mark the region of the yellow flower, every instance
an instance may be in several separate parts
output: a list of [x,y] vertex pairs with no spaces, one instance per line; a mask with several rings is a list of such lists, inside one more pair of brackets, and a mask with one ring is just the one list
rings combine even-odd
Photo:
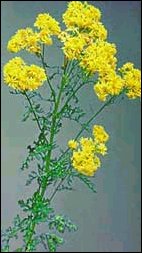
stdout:
[[124,81],[124,87],[126,90],[126,95],[129,97],[127,98],[134,99],[140,97],[141,97],[141,71],[138,69],[134,68],[134,64],[129,62],[125,64],[119,70],[122,75],[122,77]]
[[[104,41],[107,37],[107,31],[102,23],[99,21],[101,17],[101,13],[99,9],[91,5],[86,2],[73,1],[68,4],[68,7],[66,11],[63,15],[63,21],[65,24],[67,28],[59,34],[58,38],[64,43],[64,45],[63,49],[64,53],[70,60],[75,59],[79,59],[82,52],[83,52],[84,48],[99,40]],[[88,64],[88,56],[87,54],[85,59],[85,56],[82,61],[81,66],[83,67],[89,71],[91,71],[90,68],[88,70],[87,68],[86,60]],[[95,52],[93,52],[90,53],[91,57],[90,64],[94,56],[91,54]],[[87,49],[85,52],[87,53]],[[94,62],[92,62],[93,66]]]
[[26,65],[24,61],[20,57],[16,57],[12,59],[7,63],[5,64],[4,69],[4,82],[9,86],[15,89],[22,91],[31,91],[36,89],[40,87],[47,78],[45,73],[44,69],[38,66],[34,65],[29,65],[31,66]]
[[77,142],[73,140],[68,141],[68,145],[71,149],[75,149],[73,152],[71,159],[72,165],[78,172],[83,174],[87,176],[93,176],[94,174],[101,165],[101,162],[97,154],[104,155],[107,153],[107,148],[105,144],[104,144],[108,139],[109,136],[108,135],[102,126],[95,125],[93,129],[94,138],[87,138],[83,137]]
[[40,14],[38,15],[35,23],[34,22],[34,26],[35,26],[42,30],[39,33],[35,32],[30,28],[28,27],[24,29],[19,29],[11,38],[8,43],[7,47],[8,51],[15,53],[19,52],[19,51],[24,49],[32,53],[34,53],[38,54],[41,52],[40,43],[43,43],[47,45],[51,45],[52,43],[51,35],[57,35],[61,32],[60,31],[59,23],[53,18],[48,14],[44,13],[45,14]]
[[107,148],[105,144],[103,143],[99,143],[99,145],[97,141],[96,143],[96,145],[95,149],[96,153],[99,153],[103,155],[103,156],[107,154]]
[[83,28],[87,28],[91,26],[92,24],[92,23],[100,21],[101,13],[99,9],[94,7],[95,6],[90,5],[86,2],[83,3],[78,1],[73,1],[68,4],[68,7],[66,11],[63,15],[63,21],[67,27],[68,28],[72,28],[76,27]]
[[41,30],[38,35],[41,42],[47,45],[52,45],[53,43],[52,39],[48,33],[47,30],[43,29],[45,30]]
[[86,152],[82,151],[73,151],[72,162],[73,167],[80,173],[81,173],[87,176],[93,176],[94,174],[100,166],[100,161],[98,157],[93,155],[93,153],[91,154],[87,154]]
[[58,36],[58,38],[62,41],[60,42],[65,42],[70,38],[70,34],[65,31],[62,31]]
[[40,13],[37,17],[35,22],[34,25],[36,27],[39,29],[46,30],[48,35],[57,35],[59,34],[61,30],[60,31],[59,23],[47,13]]
[[80,36],[77,36],[73,37],[68,37],[64,43],[64,45],[63,49],[64,53],[69,60],[77,59],[79,58],[82,51],[85,45],[86,44],[85,39]]
[[80,143],[83,151],[90,153],[90,152],[94,151],[94,143],[92,139],[93,138],[86,138],[82,137],[80,140]]
[[19,52],[20,50],[25,49],[32,53],[40,53],[39,38],[37,33],[33,32],[34,31],[30,28],[26,28],[24,29],[20,29],[16,32],[14,36],[12,36],[8,43],[7,47],[8,51],[15,53]]
[[94,86],[94,90],[96,94],[101,101],[105,101],[108,95],[114,96],[119,95],[122,91],[124,87],[124,81],[120,76],[116,74],[115,70],[111,70],[106,73],[102,73],[99,77],[98,81]]
[[94,91],[98,97],[100,101],[106,101],[108,94],[108,87],[106,83],[100,82],[102,83],[98,82],[96,82],[98,83],[94,85]]
[[80,66],[87,70],[88,72],[93,73],[99,72],[100,74],[105,73],[106,73],[112,69],[115,69],[117,60],[115,56],[116,52],[116,48],[115,44],[113,44],[103,41],[97,40],[96,43],[93,43],[87,47],[84,51],[80,61]]
[[109,137],[109,136],[106,132],[104,128],[105,127],[103,127],[100,125],[94,125],[93,130],[93,135],[95,139],[96,142],[100,143],[104,143],[108,141]]
[[68,147],[71,149],[76,149],[78,145],[77,141],[73,140],[70,140],[68,143]]
[[121,68],[119,68],[120,73],[121,72],[124,73],[128,71],[132,71],[134,67],[134,64],[130,62],[125,63]]
[[89,36],[95,40],[97,39],[104,40],[107,38],[107,31],[103,24],[100,22],[95,22],[91,24],[89,28]]

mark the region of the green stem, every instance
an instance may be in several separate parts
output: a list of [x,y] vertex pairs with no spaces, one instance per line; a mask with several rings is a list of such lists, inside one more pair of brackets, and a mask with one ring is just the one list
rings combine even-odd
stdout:
[[56,102],[56,95],[51,83],[48,77],[48,75],[46,69],[46,64],[44,60],[44,58],[41,54],[41,58],[42,64],[46,74],[47,80],[48,83],[50,88],[52,97],[53,97],[53,101]]
[[22,93],[25,95],[28,101],[33,113],[39,129],[42,133],[42,129],[39,122],[38,118],[34,109],[31,101],[29,97],[26,92]]
[[102,110],[107,106],[113,102],[111,101],[115,101],[113,100],[116,98],[112,97],[97,111],[87,122],[87,123],[84,124],[78,134],[76,135],[75,140],[79,139],[78,138],[86,128],[94,119],[94,118],[102,112],[100,111],[104,111]]
[[62,114],[63,113],[65,108],[66,108],[67,105],[75,94],[77,93],[80,88],[84,86],[85,83],[81,83],[78,87],[78,88],[75,89],[77,90],[74,90],[70,97],[69,96],[65,103],[63,107],[61,109],[59,113]]
[[44,60],[45,52],[45,46],[43,43],[43,50],[41,55],[40,55],[43,67],[45,71],[47,79],[47,81],[51,90],[52,95],[54,98],[55,100],[55,92],[49,79],[48,76],[46,69],[46,64]]
[[[102,112],[106,106],[107,106],[112,103],[112,101],[116,98],[112,97],[102,106],[101,106],[99,110],[94,114],[93,115],[85,124],[84,123],[81,129],[74,139],[77,140],[77,139],[82,133],[86,128],[93,120],[94,118],[100,114],[100,112]],[[68,147],[65,151],[59,158],[60,160],[69,150],[69,149]]]
[[[70,61],[70,66],[69,65],[68,70],[70,68],[69,72],[67,69],[68,74],[68,78],[70,76],[76,66],[77,66],[78,62],[76,61],[72,61],[71,63]],[[69,67],[71,66],[71,68]]]
[[[50,165],[50,161],[52,152],[52,147],[54,140],[55,130],[57,115],[58,109],[60,102],[63,89],[64,85],[64,76],[66,69],[64,69],[64,71],[63,76],[61,81],[61,85],[57,99],[57,101],[55,103],[52,119],[51,128],[49,144],[51,145],[51,149],[48,152],[46,160],[46,167],[47,173]],[[25,249],[26,253],[31,242],[33,234],[35,229],[36,223],[32,223],[31,232],[30,236],[29,237],[28,241],[26,245]],[[41,196],[43,197],[46,190],[47,184],[47,179],[42,186],[41,189]],[[40,192],[40,189],[39,190]]]
[[25,248],[25,252],[29,252],[29,249],[28,249],[31,242],[32,237],[33,235],[33,231],[34,233],[36,223],[34,222],[32,220],[30,225],[31,227],[31,233],[29,239]]
[[[41,132],[43,131],[40,125],[38,118],[34,109],[31,101],[27,93],[26,92],[22,93],[25,95],[27,99],[32,110],[32,112],[34,116],[37,123],[38,127]],[[45,135],[44,136],[47,143],[48,143],[48,141]]]
[[[61,85],[57,99],[57,103],[56,101],[55,105],[52,118],[51,130],[50,134],[50,138],[49,142],[51,147],[48,153],[46,161],[46,167],[47,173],[49,168],[50,162],[50,161],[52,150],[53,140],[54,142],[55,128],[56,124],[57,116],[58,109],[61,97],[64,85],[64,80],[62,77]],[[48,182],[45,182],[42,188],[41,195],[42,197],[44,194],[46,189],[47,183]],[[63,75],[64,77],[65,72]]]
[[60,187],[67,176],[68,174],[63,178],[61,180],[53,192],[49,199],[50,204],[52,199],[53,199],[59,188]]

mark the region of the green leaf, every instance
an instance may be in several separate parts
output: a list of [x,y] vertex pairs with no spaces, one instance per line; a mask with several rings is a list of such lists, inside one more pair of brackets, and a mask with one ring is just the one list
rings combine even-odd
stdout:
[[63,238],[60,237],[54,234],[49,234],[47,237],[47,241],[48,247],[50,252],[56,252],[57,247],[63,243]]
[[61,233],[64,233],[66,229],[70,232],[72,231],[76,231],[77,229],[76,225],[71,222],[71,220],[64,216],[60,215],[55,215],[49,223],[49,229],[54,229],[55,227],[57,231]]
[[76,173],[73,175],[80,179],[83,183],[85,183],[86,186],[95,193],[96,193],[96,191],[94,183],[86,176],[79,173]]
[[24,211],[26,212],[29,211],[30,207],[28,204],[28,202],[26,203],[25,204],[24,200],[19,200],[18,203],[19,205],[23,210]]
[[32,182],[34,180],[38,178],[38,176],[37,172],[33,171],[28,175],[28,180],[26,182],[26,186],[30,185]]

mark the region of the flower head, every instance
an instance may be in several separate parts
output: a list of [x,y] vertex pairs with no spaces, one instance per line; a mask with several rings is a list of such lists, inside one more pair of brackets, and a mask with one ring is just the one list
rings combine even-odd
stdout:
[[122,75],[122,77],[124,81],[124,87],[126,90],[126,94],[128,98],[133,99],[140,97],[141,97],[141,71],[138,69],[134,68],[134,64],[129,62],[125,64],[124,64],[119,70]]
[[78,27],[81,29],[82,28],[89,28],[92,24],[92,23],[100,21],[101,13],[99,9],[94,7],[95,6],[90,5],[86,2],[73,1],[68,4],[68,7],[66,11],[63,15],[63,20],[67,28],[71,28]]
[[40,13],[37,17],[35,22],[34,25],[36,27],[39,29],[44,30],[46,30],[47,34],[50,35],[57,35],[61,32],[60,31],[59,23],[47,13]]
[[100,143],[104,143],[108,141],[109,137],[109,136],[105,130],[103,126],[99,125],[94,125],[93,130],[93,135],[96,142]]
[[78,145],[77,141],[73,140],[69,140],[68,143],[68,147],[71,149],[76,149]]
[[77,59],[80,58],[80,55],[86,43],[84,38],[80,36],[75,36],[73,37],[68,37],[65,42],[64,45],[63,49],[64,53],[69,60]]
[[44,69],[38,66],[32,64],[30,66],[25,63],[22,58],[18,57],[12,58],[9,62],[5,64],[4,69],[4,82],[9,86],[15,89],[22,91],[31,91],[36,89],[40,87],[46,79],[46,75]]
[[19,52],[21,50],[25,49],[30,52],[33,53],[40,53],[39,38],[37,33],[35,32],[30,28],[26,28],[24,29],[19,29],[11,38],[8,43],[7,47],[8,51],[15,53]]
[[109,95],[111,96],[115,96],[120,94],[122,91],[124,87],[124,81],[121,77],[120,75],[116,74],[116,72],[115,70],[111,70],[106,73],[102,73],[99,77],[98,81],[94,86],[94,90],[96,94],[101,101],[105,101]]
[[117,60],[115,56],[116,52],[116,48],[115,44],[113,44],[103,41],[99,40],[95,42],[97,43],[93,43],[88,46],[84,51],[80,61],[80,66],[86,70],[91,73],[95,73],[98,72],[99,74],[106,73],[112,69],[115,69]]
[[93,129],[93,138],[88,138],[82,137],[78,142],[73,143],[75,142],[73,140],[69,141],[69,143],[68,144],[71,149],[73,149],[73,153],[71,159],[72,165],[78,172],[83,174],[87,176],[93,176],[94,174],[101,165],[101,162],[99,157],[98,156],[99,154],[104,156],[107,152],[107,148],[105,144],[107,141],[109,137],[105,130],[102,126],[96,125]]

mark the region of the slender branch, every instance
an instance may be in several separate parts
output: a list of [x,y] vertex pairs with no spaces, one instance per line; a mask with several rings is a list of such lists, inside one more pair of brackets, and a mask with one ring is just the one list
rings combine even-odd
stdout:
[[[76,135],[75,140],[77,140],[77,139],[82,133],[86,128],[93,120],[97,116],[102,112],[100,111],[103,111],[105,107],[112,103],[112,101],[114,101],[116,97],[111,97],[96,113],[87,121],[88,122],[84,124],[78,134]],[[53,192],[50,198],[49,199],[50,203],[52,199],[53,199],[57,192],[59,188],[67,177],[68,175],[67,173],[66,176],[63,178],[62,178]],[[59,161],[69,150],[69,148],[67,148],[64,153],[60,156]]]
[[51,201],[54,197],[54,196],[57,192],[59,188],[60,187],[67,176],[68,174],[63,178],[61,180],[53,192],[49,199],[49,202],[51,202]]
[[53,99],[54,102],[56,102],[56,95],[51,83],[48,76],[46,68],[46,64],[44,60],[44,57],[41,55],[40,54],[41,58],[42,64],[46,74],[47,80],[48,83],[50,88]]
[[34,109],[31,101],[27,93],[26,92],[22,93],[25,95],[29,103],[33,113],[39,129],[42,133],[42,129],[39,122],[38,118]]
[[43,58],[44,60],[45,50],[45,45],[43,43],[43,47],[42,50],[43,48],[42,53]]
[[56,95],[51,83],[47,74],[47,81],[51,90],[54,102],[56,102]]
[[69,96],[65,103],[63,107],[61,109],[59,113],[63,114],[61,113],[63,113],[65,108],[66,108],[67,105],[75,94],[76,94],[79,89],[84,86],[85,83],[81,83],[76,89],[77,90],[74,90],[70,97]]
[[[25,95],[28,101],[33,113],[39,129],[42,133],[43,131],[43,130],[39,122],[38,118],[34,109],[31,101],[27,93],[26,92],[22,93]],[[47,143],[48,143],[47,137],[44,135],[44,137]]]
[[[100,112],[104,110],[105,107],[112,103],[113,100],[114,102],[115,97],[111,97],[103,106],[101,106],[99,110],[94,114],[93,115],[86,123],[82,124],[82,128],[81,129],[74,139],[77,140],[77,139],[82,133],[86,128],[93,120],[96,116],[100,114]],[[69,148],[67,148],[64,152],[59,158],[60,160],[69,150]]]
[[77,135],[76,134],[75,140],[77,140],[77,139],[82,133],[86,128],[93,120],[96,116],[100,114],[101,111],[103,111],[103,109],[107,106],[112,103],[113,100],[114,102],[115,97],[111,97],[97,112],[86,122],[88,123],[83,124],[83,125],[81,129]]

